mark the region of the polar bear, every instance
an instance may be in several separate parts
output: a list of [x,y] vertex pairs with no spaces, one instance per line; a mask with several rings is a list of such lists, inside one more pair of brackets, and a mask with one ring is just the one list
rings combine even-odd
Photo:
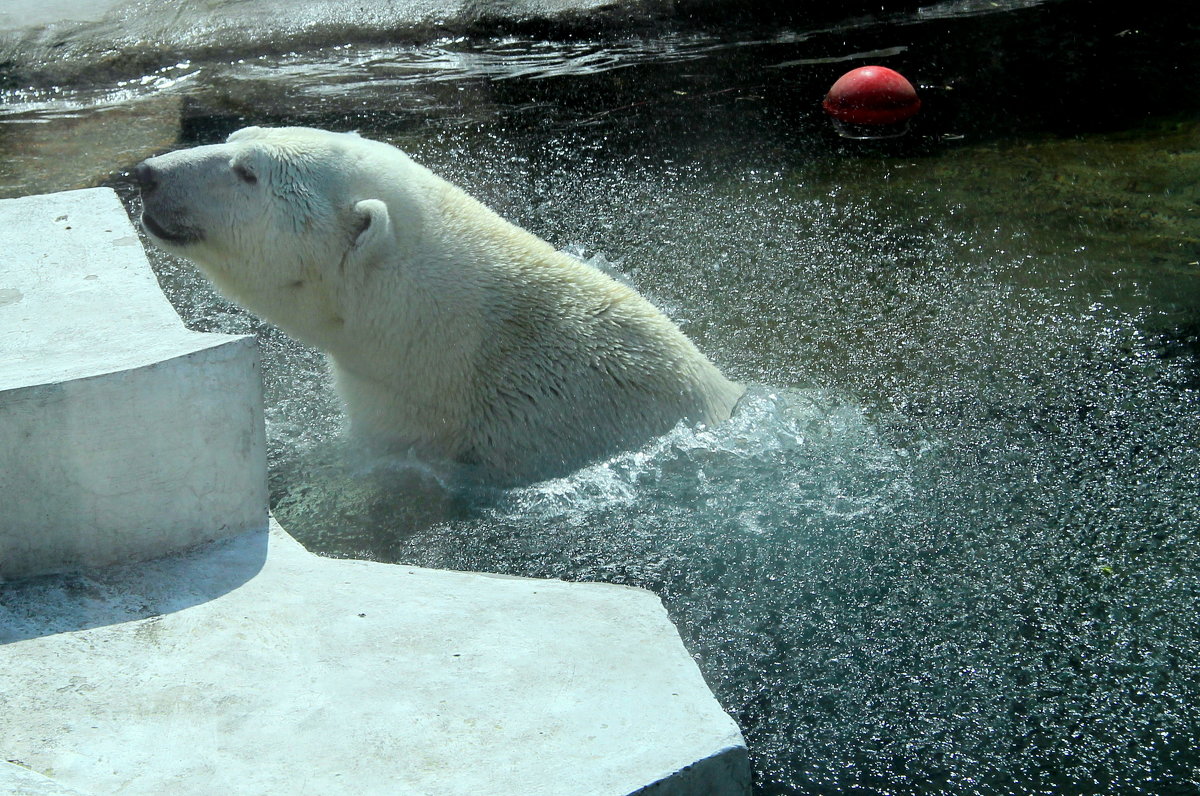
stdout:
[[225,296],[327,354],[350,419],[350,432],[375,445],[414,452],[419,458],[459,463],[486,480],[510,484],[563,475],[591,461],[640,445],[670,430],[679,420],[714,425],[729,417],[744,388],[725,378],[679,329],[635,290],[514,225],[390,145],[349,134],[306,128],[245,128],[220,144],[195,147],[148,159],[134,169],[143,197],[142,225],[156,245],[194,262]]

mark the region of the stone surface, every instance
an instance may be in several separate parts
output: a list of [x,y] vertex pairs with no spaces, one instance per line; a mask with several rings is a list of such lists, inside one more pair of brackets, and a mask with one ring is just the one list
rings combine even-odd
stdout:
[[160,292],[125,210],[110,189],[94,189],[0,201],[0,226],[5,232],[4,250],[0,255],[0,492],[6,499],[0,518],[0,580],[164,555],[196,544],[266,526],[265,450],[258,355],[253,339],[188,331]]
[[137,78],[178,62],[282,52],[363,40],[413,41],[528,24],[551,30],[596,30],[633,23],[643,25],[669,13],[672,0],[508,0],[480,2],[461,0],[370,0],[349,5],[341,0],[209,0],[203,3],[181,3],[170,0],[97,0],[93,2],[6,0],[0,11],[0,77],[15,85],[52,85],[101,76]]
[[91,793],[160,794],[466,795],[745,794],[750,778],[739,728],[717,705],[656,596],[626,587],[522,579],[315,557],[276,527],[270,531],[245,534],[159,561],[0,585],[0,718],[0,754],[62,784]]

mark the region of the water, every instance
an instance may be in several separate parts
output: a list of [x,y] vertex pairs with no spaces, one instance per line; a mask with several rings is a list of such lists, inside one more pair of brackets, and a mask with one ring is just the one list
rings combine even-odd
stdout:
[[[759,794],[1182,794],[1200,791],[1200,226],[1200,98],[1187,70],[1199,63],[1194,13],[1131,9],[1101,14],[1084,2],[957,5],[819,28],[702,29],[550,42],[532,38],[444,39],[403,46],[339,42],[304,52],[160,64],[143,78],[10,89],[0,120],[0,191],[106,181],[136,204],[125,170],[147,151],[214,140],[246,122],[301,123],[359,131],[391,141],[552,243],[613,264],[671,315],[724,370],[753,386],[737,417],[717,429],[678,428],[662,439],[564,478],[514,490],[449,488],[436,468],[409,460],[367,460],[340,440],[341,415],[319,357],[219,299],[185,263],[153,254],[163,287],[192,327],[257,333],[265,349],[273,510],[308,547],[333,555],[646,586],[661,595],[716,694],[746,732]],[[876,59],[913,77],[927,104],[912,137],[890,145],[851,144],[832,135],[815,104],[840,72]]]

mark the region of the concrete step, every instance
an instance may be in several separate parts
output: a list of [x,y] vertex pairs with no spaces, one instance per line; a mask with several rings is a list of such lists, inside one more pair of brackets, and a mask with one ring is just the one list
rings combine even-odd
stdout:
[[748,765],[739,730],[716,703],[655,595],[633,588],[513,578],[317,557],[275,528],[215,543],[188,554],[70,577],[42,578],[7,585],[0,594],[0,685],[2,754],[69,786],[95,794],[210,796],[214,794],[545,795],[632,794],[733,794],[746,792]]
[[253,338],[189,332],[161,292],[122,204],[110,189],[94,189],[0,201],[0,228],[5,230],[0,262],[0,494],[5,497],[0,519],[0,578],[15,578],[159,556],[206,541],[267,527],[267,503],[261,378],[257,348]]

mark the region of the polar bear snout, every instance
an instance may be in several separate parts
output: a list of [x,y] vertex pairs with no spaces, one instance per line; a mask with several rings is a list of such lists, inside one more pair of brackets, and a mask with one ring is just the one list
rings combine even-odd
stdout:
[[143,197],[152,192],[158,187],[159,181],[159,172],[147,161],[143,161],[134,169],[134,176],[137,182]]
[[172,192],[162,188],[169,179],[169,172],[158,164],[159,158],[151,158],[139,164],[132,172],[140,190],[143,203],[141,219],[143,227],[156,241],[179,245],[196,242],[204,237],[194,224],[189,222],[186,208],[172,198]]

